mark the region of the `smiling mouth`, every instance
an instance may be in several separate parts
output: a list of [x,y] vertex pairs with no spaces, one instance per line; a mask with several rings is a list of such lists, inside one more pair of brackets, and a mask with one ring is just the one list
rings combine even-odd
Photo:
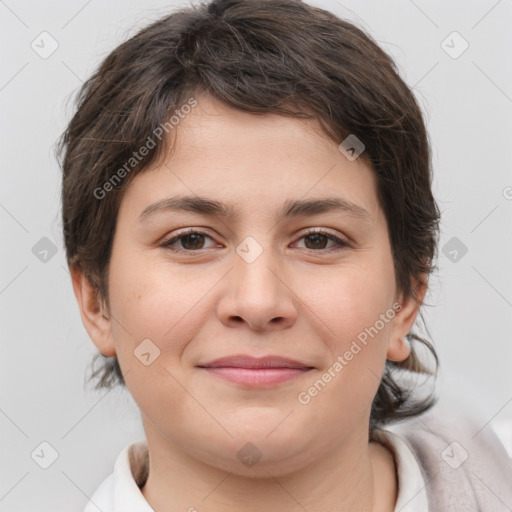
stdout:
[[197,366],[214,376],[247,387],[265,387],[274,386],[297,378],[306,374],[314,368],[298,361],[282,357],[272,356],[261,358],[255,358],[250,356],[240,355],[220,359]]
[[239,384],[252,387],[263,386],[270,386],[286,382],[308,373],[312,369],[284,368],[252,368],[230,367],[206,367],[205,369],[208,373]]

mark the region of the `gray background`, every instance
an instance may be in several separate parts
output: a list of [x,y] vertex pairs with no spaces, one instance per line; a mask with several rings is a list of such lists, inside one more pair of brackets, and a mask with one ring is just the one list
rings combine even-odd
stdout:
[[[70,96],[116,44],[178,4],[155,0],[69,1],[0,0],[0,150],[0,227],[2,232],[0,283],[1,346],[0,377],[0,511],[80,511],[91,494],[112,469],[115,458],[126,442],[144,437],[138,413],[128,393],[117,390],[105,394],[84,389],[84,373],[95,348],[82,325],[64,259],[60,218],[60,173],[51,149],[73,111]],[[424,110],[432,140],[436,196],[443,214],[438,276],[433,276],[424,315],[442,363],[438,384],[439,395],[455,400],[478,416],[482,428],[496,428],[508,449],[512,449],[512,347],[510,331],[512,316],[512,240],[511,234],[512,206],[511,144],[512,140],[512,0],[450,1],[404,0],[390,1],[311,1],[363,26],[394,57],[405,80],[413,88]],[[47,470],[40,467],[30,455],[45,440],[60,456]],[[56,51],[45,60],[30,46],[33,40],[41,52],[50,50],[51,40],[40,41],[44,30],[59,44]],[[463,42],[454,36],[441,43],[455,30],[470,44],[468,50],[453,59]],[[56,254],[41,252],[55,244]]]

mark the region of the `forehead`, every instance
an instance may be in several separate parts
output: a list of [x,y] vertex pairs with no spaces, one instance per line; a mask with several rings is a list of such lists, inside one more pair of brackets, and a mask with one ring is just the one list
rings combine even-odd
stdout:
[[198,96],[196,106],[181,118],[167,141],[168,153],[164,161],[135,177],[127,192],[127,199],[137,193],[140,213],[151,204],[171,196],[199,196],[235,206],[237,210],[257,208],[283,212],[283,204],[300,199],[305,200],[322,197],[338,197],[368,211],[375,225],[380,214],[376,191],[376,178],[370,167],[360,158],[350,162],[339,150],[338,143],[328,138],[316,119],[301,119],[268,113],[258,114],[244,112],[225,105],[207,96]]
[[303,119],[266,112],[246,112],[225,104],[206,94],[197,97],[197,105],[186,115],[182,116],[176,128],[178,147],[183,150],[200,149],[212,142],[216,144],[223,143],[230,144],[233,139],[251,139],[254,144],[262,143],[270,140],[287,146],[299,141],[303,144],[309,145],[318,144],[319,139],[323,139],[327,145],[329,141],[326,135],[321,130],[319,122],[315,119]]
[[[203,94],[197,97],[197,106],[184,116],[180,120],[167,144],[176,158],[180,160],[192,159],[206,161],[210,159],[228,164],[232,162],[239,166],[245,155],[250,156],[254,166],[258,168],[260,175],[267,170],[272,171],[274,165],[281,171],[286,164],[296,165],[302,163],[306,166],[313,164],[316,169],[321,169],[328,162],[339,161],[341,155],[338,149],[339,142],[332,141],[323,131],[317,118],[304,119],[267,112],[258,113],[242,111],[219,101],[207,94]],[[366,167],[362,159],[358,159],[351,167]]]

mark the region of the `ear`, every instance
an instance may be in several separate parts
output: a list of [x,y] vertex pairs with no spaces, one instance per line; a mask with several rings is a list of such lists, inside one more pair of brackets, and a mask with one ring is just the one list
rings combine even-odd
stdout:
[[415,301],[414,297],[409,297],[405,300],[402,295],[397,299],[403,307],[396,313],[392,323],[391,332],[387,352],[387,359],[394,361],[404,361],[410,354],[410,346],[405,337],[410,331],[415,321],[427,289],[427,276],[423,274],[416,280],[414,284],[419,302],[419,304]]
[[83,324],[93,342],[101,353],[106,356],[114,356],[116,352],[112,336],[110,315],[105,304],[98,291],[86,276],[81,268],[78,265],[73,267],[69,266],[74,293],[78,303]]

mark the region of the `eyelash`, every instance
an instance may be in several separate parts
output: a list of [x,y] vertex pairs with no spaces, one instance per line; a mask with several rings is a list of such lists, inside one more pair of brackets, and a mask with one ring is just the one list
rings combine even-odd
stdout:
[[[349,243],[336,237],[330,233],[321,229],[313,229],[303,234],[298,240],[316,234],[325,235],[329,240],[334,241],[338,246],[319,250],[305,248],[304,250],[322,254],[334,251],[342,250],[351,247]],[[170,239],[162,243],[159,247],[175,252],[179,252],[190,255],[203,251],[208,249],[187,250],[174,247],[171,245],[182,238],[188,235],[193,234],[205,235],[207,237],[214,239],[205,232],[192,228],[190,228],[184,232],[182,232]]]

